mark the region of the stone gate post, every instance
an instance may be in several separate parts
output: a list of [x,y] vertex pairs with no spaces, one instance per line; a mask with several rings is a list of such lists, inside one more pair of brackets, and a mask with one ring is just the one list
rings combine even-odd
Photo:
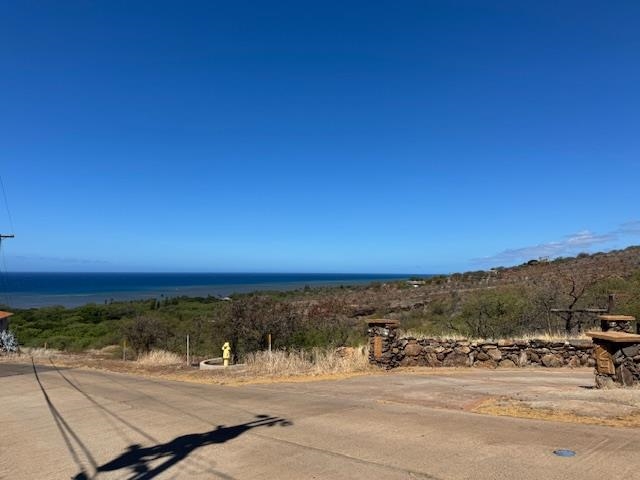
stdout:
[[370,363],[386,368],[391,368],[392,354],[391,349],[396,337],[396,332],[400,324],[398,320],[388,319],[372,319],[368,321],[369,349],[370,347],[369,358]]

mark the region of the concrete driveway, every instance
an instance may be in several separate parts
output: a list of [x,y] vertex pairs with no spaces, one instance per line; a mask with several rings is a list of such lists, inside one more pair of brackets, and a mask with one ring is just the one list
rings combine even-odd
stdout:
[[[568,370],[466,371],[417,374],[392,373],[351,378],[346,380],[230,387],[181,383],[110,373],[43,366],[0,364],[0,479],[162,478],[393,479],[599,479],[611,477],[640,480],[640,429],[593,426],[482,415],[468,411],[477,403],[489,397],[523,393],[533,397],[556,391],[579,395],[593,382],[591,370]],[[551,452],[562,447],[577,451],[575,458],[560,458]],[[614,407],[616,403],[602,403],[602,407]]]

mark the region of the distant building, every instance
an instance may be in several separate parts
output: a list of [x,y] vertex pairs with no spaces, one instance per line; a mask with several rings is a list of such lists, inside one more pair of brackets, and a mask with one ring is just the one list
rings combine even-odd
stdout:
[[2,311],[0,311],[0,331],[3,331],[8,329],[9,323],[9,317],[13,315],[13,313]]

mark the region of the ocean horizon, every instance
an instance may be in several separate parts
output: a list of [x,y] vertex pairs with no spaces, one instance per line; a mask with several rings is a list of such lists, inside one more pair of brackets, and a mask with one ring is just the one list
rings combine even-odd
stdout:
[[202,297],[211,296],[223,297],[236,293],[245,293],[262,290],[293,290],[307,286],[312,287],[348,285],[359,285],[381,281],[396,281],[410,278],[413,274],[356,273],[176,273],[60,272],[4,272],[1,283],[0,302],[12,308],[31,308],[57,305],[67,307],[75,307],[87,304],[182,296]]

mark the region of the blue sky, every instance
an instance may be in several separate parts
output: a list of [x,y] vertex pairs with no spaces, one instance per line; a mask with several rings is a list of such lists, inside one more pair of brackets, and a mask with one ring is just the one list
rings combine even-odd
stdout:
[[13,220],[0,208],[0,228],[18,235],[3,245],[8,270],[105,271],[447,272],[513,264],[542,255],[564,255],[617,248],[640,242],[638,202],[640,171],[640,2],[476,2],[331,2],[124,2],[112,0],[89,2],[1,2],[0,7],[0,168]]

